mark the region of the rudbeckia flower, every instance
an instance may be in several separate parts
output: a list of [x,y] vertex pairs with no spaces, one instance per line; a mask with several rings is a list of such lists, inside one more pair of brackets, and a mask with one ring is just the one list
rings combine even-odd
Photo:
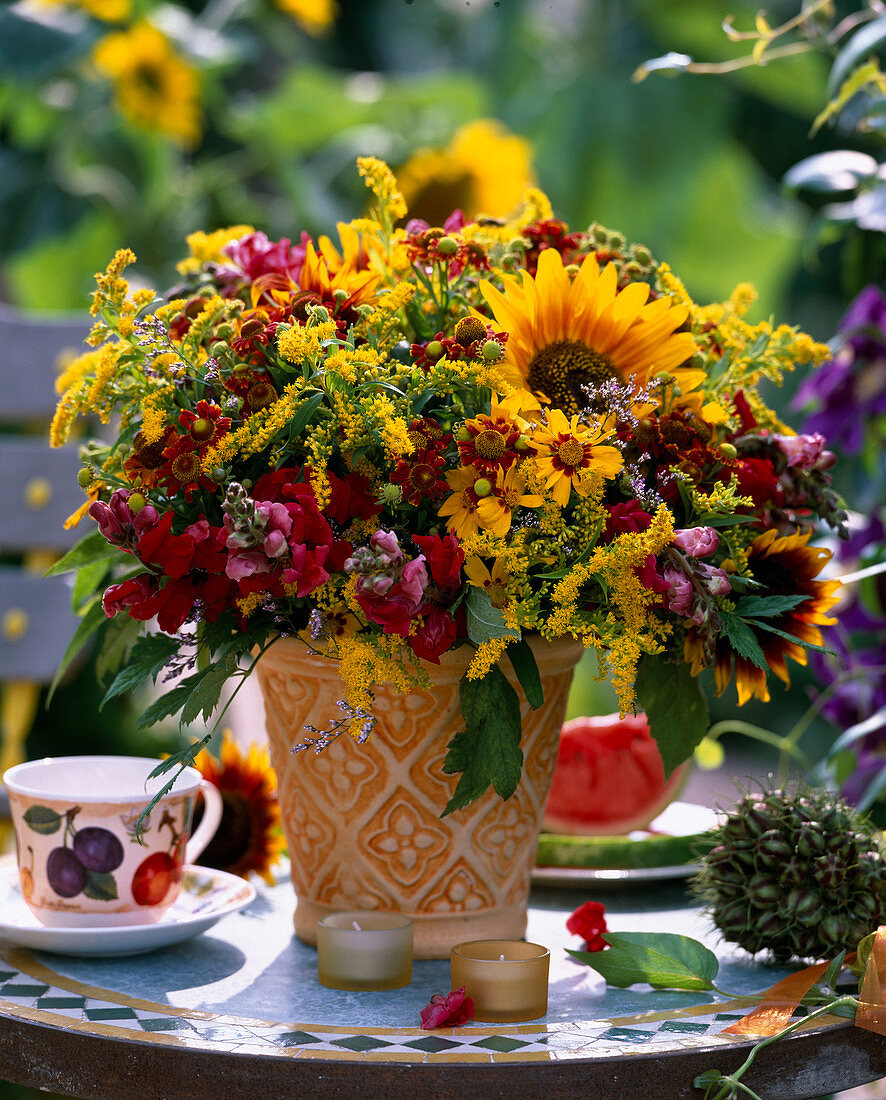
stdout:
[[568,503],[570,491],[574,488],[581,497],[587,495],[585,479],[589,473],[597,473],[606,478],[616,477],[622,467],[622,455],[616,447],[603,445],[603,441],[611,435],[611,431],[596,424],[589,426],[580,424],[577,413],[570,421],[559,409],[548,409],[547,414],[547,428],[539,428],[530,435],[531,442],[537,453],[535,461],[538,471],[545,480],[545,487],[557,504],[564,506]]

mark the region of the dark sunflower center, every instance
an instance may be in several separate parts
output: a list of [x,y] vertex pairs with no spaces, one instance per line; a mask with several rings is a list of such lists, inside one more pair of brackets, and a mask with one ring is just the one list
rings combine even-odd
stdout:
[[222,791],[223,812],[221,823],[216,833],[200,857],[200,864],[222,870],[233,867],[250,851],[253,834],[254,812],[247,798],[238,791]]
[[582,342],[573,340],[559,340],[547,345],[539,350],[529,363],[528,380],[529,388],[548,397],[554,406],[571,415],[589,408],[589,399],[582,389],[586,386],[598,386],[611,379],[617,379],[619,375],[609,358],[595,351]]
[[501,456],[505,449],[505,441],[500,433],[492,428],[482,431],[475,437],[474,442],[476,453],[481,457],[487,459],[496,459]]

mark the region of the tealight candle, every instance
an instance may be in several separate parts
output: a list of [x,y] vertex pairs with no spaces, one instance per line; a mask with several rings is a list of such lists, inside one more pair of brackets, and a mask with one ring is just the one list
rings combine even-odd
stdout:
[[546,1014],[547,1010],[550,951],[546,947],[522,941],[483,940],[458,944],[451,949],[450,958],[452,989],[463,987],[474,1003],[476,1021],[510,1023],[536,1019]]
[[320,920],[317,927],[318,969],[320,983],[328,987],[352,991],[389,990],[409,985],[412,974],[413,942],[413,922],[401,913],[376,911],[334,913]]

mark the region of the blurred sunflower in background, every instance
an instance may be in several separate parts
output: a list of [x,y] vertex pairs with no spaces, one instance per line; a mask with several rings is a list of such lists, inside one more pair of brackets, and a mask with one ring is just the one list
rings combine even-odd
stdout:
[[124,30],[107,35],[95,47],[93,58],[97,69],[113,82],[118,110],[134,126],[164,135],[181,145],[190,148],[198,144],[202,131],[202,113],[200,105],[200,82],[198,72],[176,52],[168,37],[144,20]]
[[534,182],[531,144],[523,138],[509,132],[499,121],[481,118],[459,128],[445,149],[420,149],[397,171],[398,183],[412,217],[423,219],[431,226],[442,225],[453,210],[460,209],[469,220],[479,216],[502,217],[511,213],[520,201],[526,187]]
[[338,12],[338,6],[335,0],[275,0],[277,7],[291,15],[306,33],[316,36],[321,35],[329,31],[333,25]]
[[236,742],[230,730],[225,729],[218,760],[204,748],[193,762],[202,775],[219,789],[223,802],[223,815],[217,832],[197,861],[200,864],[245,877],[254,872],[271,885],[275,882],[271,869],[278,861],[286,845],[280,823],[280,812],[276,792],[276,775],[270,763],[268,749],[252,743],[245,755]]

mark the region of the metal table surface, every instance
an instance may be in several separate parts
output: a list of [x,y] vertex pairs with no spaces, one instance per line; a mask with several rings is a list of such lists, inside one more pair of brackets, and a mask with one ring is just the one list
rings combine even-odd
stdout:
[[[286,878],[275,888],[262,888],[248,908],[224,918],[201,936],[146,954],[115,959],[62,956],[0,943],[0,1078],[73,1096],[141,1100],[156,1098],[227,1098],[259,1093],[266,1097],[460,1098],[480,1090],[486,1097],[558,1097],[581,1092],[598,1100],[678,1100],[701,1095],[691,1083],[705,1069],[735,1070],[751,1045],[719,1033],[755,1003],[744,995],[730,1001],[708,994],[608,988],[594,971],[573,961],[563,949],[582,945],[564,929],[566,916],[585,899],[603,900],[612,931],[674,931],[704,939],[721,958],[719,985],[741,995],[766,988],[788,972],[723,948],[679,882],[645,883],[631,887],[535,888],[526,938],[552,948],[549,1012],[544,1019],[520,1025],[470,1024],[457,1029],[420,1030],[419,1012],[433,994],[450,990],[449,961],[416,961],[410,986],[384,993],[350,993],[326,989],[317,980],[316,951],[293,938],[293,893]],[[803,1100],[886,1076],[886,1039],[833,1018],[763,1050],[746,1080],[767,1100]]]

